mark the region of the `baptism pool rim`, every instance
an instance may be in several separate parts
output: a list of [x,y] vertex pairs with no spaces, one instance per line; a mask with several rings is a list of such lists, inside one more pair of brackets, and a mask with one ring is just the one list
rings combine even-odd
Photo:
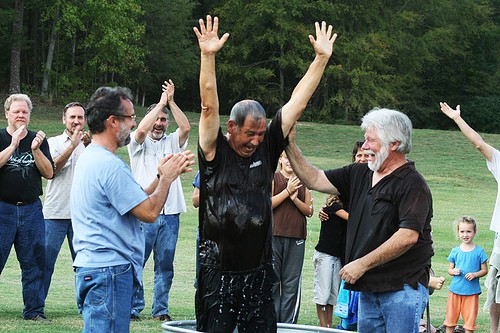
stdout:
[[[356,333],[352,331],[341,330],[333,328],[328,328],[316,326],[293,324],[279,323],[277,324],[278,332],[303,333]],[[190,333],[199,332],[192,329],[188,329],[187,326],[191,328],[196,327],[196,320],[180,320],[178,321],[171,321],[162,323],[162,328],[164,333],[168,332],[177,333]]]

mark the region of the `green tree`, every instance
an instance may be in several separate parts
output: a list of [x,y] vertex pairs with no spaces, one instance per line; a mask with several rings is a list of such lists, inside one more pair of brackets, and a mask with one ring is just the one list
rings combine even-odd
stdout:
[[193,16],[194,2],[186,0],[177,0],[173,1],[163,0],[146,0],[141,2],[144,13],[142,23],[145,27],[145,32],[142,38],[142,47],[145,53],[144,63],[144,70],[137,73],[138,81],[138,96],[140,101],[149,104],[158,101],[161,93],[161,85],[164,80],[172,79],[176,85],[176,99],[180,105],[184,105],[199,109],[199,102],[194,103],[193,94],[185,92],[192,90],[199,66],[197,55],[198,49],[194,42],[194,35],[192,29],[195,23]]
[[10,78],[9,93],[20,93],[21,90],[20,85],[20,57],[23,38],[23,34],[24,4],[23,0],[15,0],[15,17],[13,21],[13,25],[12,32],[13,42],[11,47],[10,70]]
[[[330,25],[330,21],[325,13],[320,12],[322,1],[313,2],[305,0],[286,1],[282,0],[267,0],[251,1],[231,0],[215,10],[215,14],[220,17],[220,32],[230,32],[231,37],[219,56],[219,69],[221,78],[219,85],[222,112],[228,111],[234,102],[247,98],[255,99],[261,102],[271,115],[287,100],[298,80],[302,77],[313,58],[314,53],[308,39],[308,34],[315,35],[314,22],[326,20]],[[322,100],[314,98],[316,102]]]

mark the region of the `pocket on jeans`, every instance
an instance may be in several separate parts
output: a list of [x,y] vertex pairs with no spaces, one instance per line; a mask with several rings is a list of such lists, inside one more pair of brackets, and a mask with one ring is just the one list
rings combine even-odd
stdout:
[[127,273],[132,269],[132,265],[130,264],[125,264],[123,265],[113,266],[112,269],[112,275],[117,276]]
[[76,275],[77,291],[80,295],[82,301],[84,301],[88,304],[94,306],[102,305],[106,302],[108,285],[108,275],[104,269],[78,269]]

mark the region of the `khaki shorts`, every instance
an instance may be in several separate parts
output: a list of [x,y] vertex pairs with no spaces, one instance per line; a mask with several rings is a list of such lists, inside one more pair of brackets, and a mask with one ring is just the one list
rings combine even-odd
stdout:
[[314,291],[313,302],[320,305],[336,305],[338,293],[341,280],[339,273],[340,269],[342,268],[340,258],[329,255],[315,250],[313,258],[314,270]]

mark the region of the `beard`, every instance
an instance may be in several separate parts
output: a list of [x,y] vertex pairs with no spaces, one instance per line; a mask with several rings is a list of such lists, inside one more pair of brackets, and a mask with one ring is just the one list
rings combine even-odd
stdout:
[[389,154],[389,149],[387,146],[383,145],[382,146],[378,153],[377,151],[375,154],[372,150],[366,150],[365,153],[376,156],[375,157],[375,161],[368,161],[368,165],[369,169],[375,172],[378,171],[387,158]]
[[120,132],[118,132],[116,137],[117,139],[117,143],[118,147],[121,147],[125,146],[129,144],[131,140],[130,133],[131,129],[126,126],[124,122],[122,122],[120,126]]
[[[155,140],[159,140],[162,139],[165,134],[166,128],[164,127],[154,127],[153,130],[150,131],[150,137]],[[161,133],[157,133],[158,130],[162,132]]]

